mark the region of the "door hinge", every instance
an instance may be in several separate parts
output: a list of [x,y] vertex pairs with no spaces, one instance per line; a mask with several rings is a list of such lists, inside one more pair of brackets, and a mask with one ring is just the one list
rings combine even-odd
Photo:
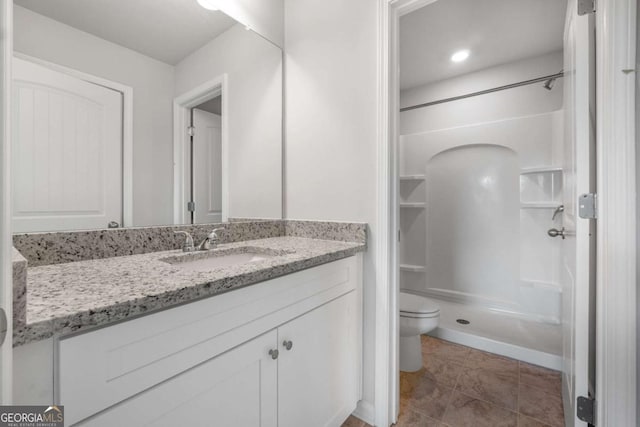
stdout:
[[195,202],[191,201],[187,203],[187,210],[190,212],[195,212]]
[[596,11],[596,0],[578,0],[577,8],[577,12],[580,16],[588,14],[595,13]]
[[401,231],[402,230],[398,229],[397,234],[397,241],[400,242],[401,242]]
[[2,346],[5,340],[7,334],[8,326],[7,318],[5,310],[2,308],[0,308],[0,346]]
[[579,210],[578,208],[579,217],[585,219],[597,219],[597,194],[593,193],[587,193],[579,196],[578,202]]
[[579,396],[577,399],[576,414],[579,419],[591,425],[595,425],[595,399],[589,397]]
[[195,134],[195,128],[194,126],[191,126],[187,127],[187,132],[188,136],[194,136]]

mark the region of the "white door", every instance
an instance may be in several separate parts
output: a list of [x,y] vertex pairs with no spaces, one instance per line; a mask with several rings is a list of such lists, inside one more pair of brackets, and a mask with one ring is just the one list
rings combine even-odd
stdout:
[[194,133],[193,140],[193,178],[195,207],[194,218],[194,223],[199,224],[213,223],[222,221],[222,149],[221,116],[197,109],[193,109],[193,118]]
[[106,228],[110,221],[122,224],[122,97],[120,93],[25,60],[13,58],[13,116],[12,171],[13,231],[21,232]]
[[273,330],[195,367],[127,400],[77,425],[96,427],[110,427],[114,426],[129,427],[147,426],[162,427],[189,426],[226,427],[277,427],[277,387],[278,361],[269,356],[269,350],[276,348],[277,332]]
[[580,396],[588,396],[593,387],[592,379],[594,362],[593,353],[595,338],[594,326],[595,312],[595,220],[581,218],[578,213],[578,199],[580,195],[595,191],[595,110],[594,101],[595,84],[593,68],[594,60],[594,28],[593,15],[577,16],[576,0],[570,0],[565,28],[564,55],[564,106],[565,110],[564,171],[564,207],[563,224],[567,235],[562,244],[563,326],[563,395],[566,425],[571,426],[587,425],[576,417],[576,399]]
[[[278,362],[278,427],[296,427],[305,426],[326,427],[339,426],[355,409],[358,400],[359,390],[357,335],[357,311],[356,292],[351,292],[298,318],[278,328],[279,357]],[[291,346],[285,346],[290,342]]]

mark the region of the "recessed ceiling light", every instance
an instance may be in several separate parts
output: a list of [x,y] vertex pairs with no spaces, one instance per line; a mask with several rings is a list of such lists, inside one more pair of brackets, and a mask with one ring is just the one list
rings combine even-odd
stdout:
[[470,51],[468,50],[462,50],[455,52],[451,57],[451,61],[454,62],[461,62],[467,59],[470,55]]
[[216,11],[219,10],[218,4],[218,0],[197,0],[198,4],[204,8],[208,10]]

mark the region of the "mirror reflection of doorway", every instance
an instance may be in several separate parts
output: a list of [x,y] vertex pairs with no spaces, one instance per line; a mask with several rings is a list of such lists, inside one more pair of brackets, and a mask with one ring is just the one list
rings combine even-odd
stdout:
[[222,222],[222,122],[221,118],[222,110],[222,94],[191,109],[191,122],[192,132],[190,144],[190,163],[191,167],[190,180],[190,201],[189,205],[190,223],[195,224]]

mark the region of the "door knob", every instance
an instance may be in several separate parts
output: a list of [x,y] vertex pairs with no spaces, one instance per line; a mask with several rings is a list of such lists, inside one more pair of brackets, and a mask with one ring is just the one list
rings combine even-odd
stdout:
[[279,351],[276,349],[271,349],[268,354],[270,355],[273,360],[275,360],[277,359],[279,355]]
[[291,350],[293,345],[292,341],[288,340],[285,340],[283,343],[283,345],[286,349],[287,351]]
[[563,226],[561,230],[558,230],[554,228],[548,230],[548,235],[551,237],[556,237],[561,236],[564,241],[565,237],[565,229]]

